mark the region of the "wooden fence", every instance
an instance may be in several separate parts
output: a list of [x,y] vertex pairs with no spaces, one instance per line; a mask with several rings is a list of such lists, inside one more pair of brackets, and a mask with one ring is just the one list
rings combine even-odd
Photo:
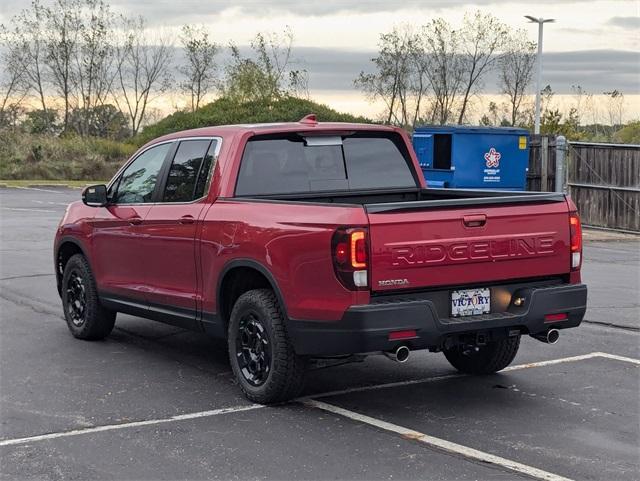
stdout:
[[[570,142],[567,153],[566,188],[576,204],[585,225],[635,232],[640,232],[640,145]],[[532,137],[527,182],[527,190],[538,190],[553,191],[555,186],[555,173],[557,150],[557,143],[554,137],[538,137]]]

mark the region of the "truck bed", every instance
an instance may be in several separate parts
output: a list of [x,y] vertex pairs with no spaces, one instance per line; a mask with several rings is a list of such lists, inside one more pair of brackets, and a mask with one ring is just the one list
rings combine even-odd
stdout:
[[523,203],[536,203],[565,202],[565,195],[561,193],[476,190],[450,189],[438,189],[434,188],[422,189],[397,189],[362,191],[357,193],[349,192],[323,192],[284,194],[256,196],[247,197],[243,196],[237,197],[241,199],[283,201],[346,205],[365,205],[368,212],[400,211],[441,207],[455,207]]

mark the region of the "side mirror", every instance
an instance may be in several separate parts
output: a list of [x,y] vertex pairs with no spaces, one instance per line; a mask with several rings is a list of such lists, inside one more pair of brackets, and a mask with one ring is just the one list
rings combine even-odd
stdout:
[[82,192],[82,199],[83,203],[89,206],[94,207],[99,207],[106,206],[108,202],[107,195],[107,186],[100,184],[102,185],[95,185],[86,187]]

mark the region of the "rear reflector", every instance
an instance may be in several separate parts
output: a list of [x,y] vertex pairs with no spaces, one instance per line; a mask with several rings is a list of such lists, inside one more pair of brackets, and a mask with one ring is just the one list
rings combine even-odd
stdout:
[[568,317],[566,313],[559,313],[557,314],[548,314],[544,316],[544,322],[556,322],[563,321],[568,319]]
[[402,331],[397,331],[389,333],[388,338],[388,340],[392,341],[397,340],[401,340],[412,339],[417,337],[417,333],[416,330],[406,330]]

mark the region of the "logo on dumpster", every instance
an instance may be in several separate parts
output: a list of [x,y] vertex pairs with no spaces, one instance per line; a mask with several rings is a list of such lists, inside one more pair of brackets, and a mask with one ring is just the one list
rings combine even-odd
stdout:
[[484,158],[486,162],[486,168],[495,168],[499,167],[499,162],[501,158],[501,154],[493,147],[491,147],[488,152],[484,154]]

